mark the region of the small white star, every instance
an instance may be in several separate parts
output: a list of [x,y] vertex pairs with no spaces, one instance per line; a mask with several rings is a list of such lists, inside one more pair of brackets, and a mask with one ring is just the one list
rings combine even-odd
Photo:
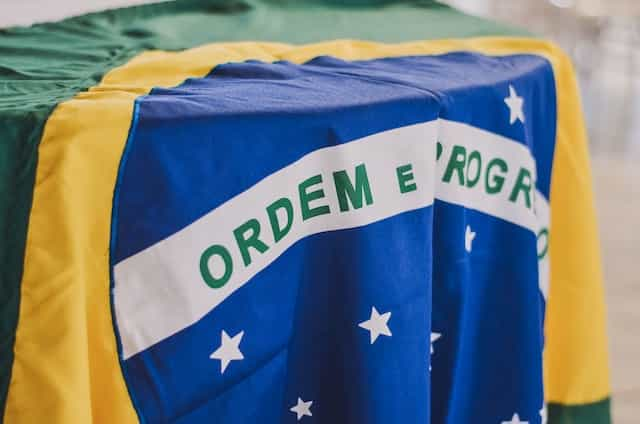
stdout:
[[431,332],[430,341],[431,346],[430,347],[430,353],[433,354],[434,352],[433,343],[438,340],[441,336],[441,333]]
[[298,422],[304,416],[312,416],[310,409],[312,405],[313,401],[309,401],[305,402],[298,396],[297,404],[289,409],[290,411],[296,413]]
[[[434,353],[434,349],[433,344],[435,342],[441,337],[441,333],[431,332],[430,339],[430,354],[432,354]],[[431,372],[431,364],[429,364],[429,369]]]
[[523,105],[524,101],[522,97],[518,96],[516,91],[512,85],[509,85],[509,97],[504,98],[504,102],[505,102],[509,108],[510,112],[510,124],[514,124],[516,120],[520,120],[524,124],[525,120],[523,109]]
[[542,409],[539,412],[539,413],[541,417],[541,424],[546,424],[547,422],[547,410],[546,405],[543,405]]
[[362,322],[357,325],[362,328],[367,329],[370,333],[370,343],[372,344],[375,342],[379,335],[392,336],[392,334],[387,324],[392,312],[388,312],[381,314],[379,314],[375,307],[372,307],[370,319]]
[[240,343],[245,331],[241,331],[232,338],[229,337],[225,330],[222,330],[221,335],[221,344],[219,348],[210,355],[210,359],[217,359],[221,361],[221,374],[223,374],[231,361],[245,359],[239,348]]
[[466,226],[465,235],[465,250],[470,253],[472,249],[472,243],[475,238],[476,234],[477,233],[472,231],[469,225]]
[[528,421],[521,421],[518,414],[516,413],[514,413],[510,421],[504,421],[500,424],[528,424]]

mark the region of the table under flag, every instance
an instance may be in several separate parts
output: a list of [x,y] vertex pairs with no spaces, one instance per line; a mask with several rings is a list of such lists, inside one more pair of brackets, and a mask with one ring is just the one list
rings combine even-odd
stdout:
[[0,421],[5,423],[124,424],[134,423],[507,424],[609,424],[610,395],[601,271],[586,136],[575,75],[569,58],[556,46],[519,29],[471,16],[434,1],[393,0],[178,0],[99,12],[35,26],[0,30],[0,234]]
[[553,71],[546,59],[531,55],[492,57],[466,52],[435,56],[415,56],[363,61],[346,61],[324,56],[299,65],[288,62],[265,63],[257,61],[219,65],[208,75],[169,89],[156,89],[137,100],[115,194],[111,252],[115,319],[124,374],[139,415],[146,422],[202,422],[212,416],[219,422],[417,423],[430,422],[485,422],[541,422],[544,281],[539,265],[547,260],[548,199],[556,117]]

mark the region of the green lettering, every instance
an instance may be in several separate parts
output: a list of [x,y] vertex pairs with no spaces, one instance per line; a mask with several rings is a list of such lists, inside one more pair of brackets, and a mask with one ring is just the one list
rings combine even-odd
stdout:
[[[268,206],[266,209],[272,229],[274,240],[276,243],[282,239],[291,229],[293,221],[293,209],[292,202],[287,198],[280,198]],[[278,209],[284,209],[287,216],[285,226],[281,227],[278,219],[277,212]]]
[[354,187],[346,171],[344,170],[334,172],[333,175],[340,211],[344,212],[349,210],[349,201],[355,210],[363,207],[363,198],[367,205],[373,204],[373,200],[369,182],[364,163],[355,167],[355,178],[356,182]]
[[519,193],[522,192],[524,193],[526,207],[529,209],[531,208],[531,197],[530,193],[532,188],[532,184],[530,171],[524,168],[521,168],[514,186],[508,199],[512,202],[516,202],[518,198]]
[[324,191],[321,189],[309,192],[306,190],[311,186],[323,183],[322,182],[322,176],[318,174],[307,179],[299,184],[298,188],[301,206],[302,218],[305,220],[321,215],[330,213],[330,209],[328,205],[318,206],[314,208],[310,208],[309,203],[314,200],[320,199],[325,197]]
[[[226,248],[220,245],[212,245],[203,252],[200,259],[200,270],[202,278],[209,287],[214,288],[219,288],[225,285],[231,277],[233,268],[233,262],[231,256]],[[209,265],[210,259],[215,255],[219,256],[223,261],[225,269],[223,275],[219,278],[215,278],[212,274]]]
[[[468,156],[466,172],[466,186],[470,188],[475,186],[479,180],[481,175],[482,159],[480,153],[475,150]],[[474,177],[470,177],[470,171],[472,162],[476,164],[476,172]]]
[[[504,174],[508,171],[508,167],[506,163],[503,159],[499,158],[493,158],[489,163],[487,167],[485,178],[485,189],[488,194],[495,194],[501,191],[504,184],[505,180]],[[497,167],[498,167],[503,175],[497,174],[492,172],[492,170]]]
[[396,168],[396,172],[399,186],[400,192],[404,194],[405,193],[414,191],[417,189],[417,185],[413,182],[414,180],[414,176],[412,172],[412,164],[407,164]]
[[464,170],[466,162],[466,150],[463,146],[455,145],[452,150],[452,152],[442,181],[449,183],[452,177],[454,172],[457,171],[459,183],[460,185],[464,185]]
[[[253,218],[236,228],[233,232],[245,266],[248,266],[251,262],[251,256],[249,252],[249,248],[252,247],[260,253],[264,253],[269,247],[259,239],[260,229],[260,224],[257,219]],[[251,232],[247,238],[246,234],[247,232]]]
[[439,160],[443,151],[443,147],[440,141],[437,141],[436,150],[436,160]]
[[[544,258],[548,254],[549,240],[549,234],[547,228],[542,228],[539,232],[537,236],[538,258],[540,260]],[[541,244],[541,238],[543,245],[542,249],[540,248]]]

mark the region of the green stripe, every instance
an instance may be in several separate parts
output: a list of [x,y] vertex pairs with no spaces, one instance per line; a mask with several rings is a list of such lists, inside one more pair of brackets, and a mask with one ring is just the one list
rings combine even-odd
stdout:
[[37,150],[46,120],[57,104],[98,83],[104,74],[146,49],[179,50],[217,41],[252,40],[304,43],[341,38],[364,39],[386,42],[492,35],[526,35],[526,32],[478,18],[465,15],[433,1],[349,0],[180,0],[171,2],[113,10],[69,19],[56,23],[0,30],[0,237],[0,401],[0,411],[4,410],[13,359],[13,348],[19,310],[20,285],[26,236],[36,170]]
[[606,398],[600,401],[592,403],[579,405],[565,405],[557,403],[552,403],[548,404],[548,424],[611,424],[610,407],[610,398]]
[[36,150],[45,121],[52,108],[45,106],[34,110],[19,109],[0,112],[0,293],[0,402],[2,407],[6,397],[13,358],[13,345],[18,316],[20,293],[19,286],[21,278],[27,224],[31,205],[36,157]]

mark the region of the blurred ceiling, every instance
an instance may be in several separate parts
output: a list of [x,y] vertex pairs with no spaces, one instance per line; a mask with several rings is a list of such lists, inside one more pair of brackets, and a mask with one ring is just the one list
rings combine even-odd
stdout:
[[636,0],[548,0],[553,4],[561,7],[565,4],[569,7],[574,7],[578,13],[588,16],[600,17],[621,16],[636,16],[640,15],[640,1]]
[[57,21],[67,17],[114,8],[163,1],[161,0],[0,0],[0,28],[4,28],[12,26],[28,26],[36,23]]

